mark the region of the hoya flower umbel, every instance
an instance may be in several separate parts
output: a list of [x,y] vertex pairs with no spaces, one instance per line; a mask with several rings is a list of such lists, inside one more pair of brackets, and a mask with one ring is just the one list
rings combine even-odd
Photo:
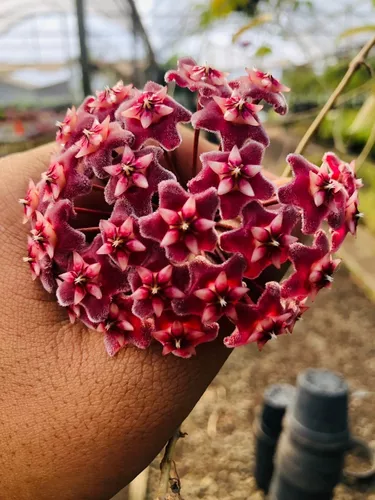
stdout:
[[201,157],[203,168],[199,174],[193,179],[188,184],[190,191],[194,193],[199,193],[212,186],[217,188],[220,201],[220,208],[223,219],[231,219],[237,217],[240,213],[243,207],[253,198],[257,198],[263,200],[270,198],[274,191],[274,187],[271,182],[265,179],[261,173],[262,168],[260,164],[263,156],[263,147],[258,143],[254,142],[250,142],[240,149],[235,145],[230,152],[214,152],[204,153]]
[[26,193],[25,198],[19,199],[19,203],[23,205],[24,213],[23,223],[26,223],[35,213],[38,207],[39,203],[39,191],[34,182],[31,179],[29,182],[28,189]]
[[203,326],[198,316],[186,316],[180,317],[169,313],[163,315],[156,323],[156,330],[152,334],[155,339],[163,345],[163,356],[172,353],[179,357],[188,358],[196,354],[195,347],[200,344],[213,341],[217,337],[218,331],[218,325],[216,324]]
[[42,213],[35,211],[36,217],[31,230],[31,237],[38,252],[40,258],[47,254],[51,258],[53,257],[57,241],[56,233],[52,225]]
[[216,246],[217,236],[214,230],[215,223],[213,219],[217,209],[218,201],[215,189],[211,188],[198,195],[192,195],[188,193],[178,184],[174,181],[165,181],[159,184],[159,194],[160,200],[158,209],[154,214],[140,218],[140,230],[143,236],[159,241],[161,246],[166,249],[167,257],[176,262],[184,262],[191,254],[196,255],[203,251],[210,251]]
[[116,164],[104,167],[104,170],[117,180],[113,196],[118,197],[127,191],[132,185],[142,189],[146,189],[149,185],[147,179],[146,172],[153,160],[153,153],[145,154],[135,154],[130,147],[126,145],[123,152],[121,162]]
[[128,267],[129,260],[132,254],[146,251],[145,245],[134,235],[134,222],[133,218],[129,216],[119,227],[109,221],[103,220],[100,221],[100,227],[104,242],[97,252],[97,254],[106,254],[110,256],[114,262],[116,262],[123,271]]
[[76,144],[80,148],[76,155],[76,158],[80,158],[90,154],[96,152],[104,141],[107,139],[109,132],[110,117],[109,116],[101,123],[95,119],[90,129],[83,129],[82,136]]
[[138,281],[133,274],[132,284],[133,292],[132,297],[135,302],[133,310],[135,314],[142,318],[150,316],[154,313],[158,318],[162,313],[166,304],[171,300],[176,299],[180,299],[185,296],[183,292],[172,283],[173,266],[169,265],[155,273],[144,267],[138,267],[136,271],[139,277]]
[[86,295],[91,295],[98,299],[102,299],[102,293],[99,280],[99,276],[101,268],[100,263],[87,264],[78,252],[73,252],[72,264],[70,270],[64,273],[59,275],[59,277],[62,281],[59,285],[57,292],[57,296],[61,304],[65,306],[73,304],[76,305],[82,302]]

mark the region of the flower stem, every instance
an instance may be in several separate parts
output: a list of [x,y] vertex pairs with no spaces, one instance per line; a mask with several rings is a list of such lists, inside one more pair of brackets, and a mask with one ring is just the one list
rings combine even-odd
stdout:
[[198,153],[199,143],[200,129],[195,129],[194,136],[193,149],[193,153],[192,172],[192,177],[195,177],[197,173],[197,167]]
[[171,158],[168,151],[164,150],[164,157],[165,159],[169,170],[175,174],[178,180],[178,173],[174,163]]
[[102,215],[111,215],[111,212],[104,211],[102,210],[92,209],[81,207],[75,207],[74,210],[78,213],[84,213]]
[[262,202],[263,207],[271,206],[276,204],[279,203],[277,198],[278,197],[274,196],[269,199]]
[[164,456],[160,464],[160,468],[161,472],[160,476],[158,494],[158,500],[164,500],[168,493],[170,480],[170,475],[171,467],[176,446],[178,439],[183,437],[187,434],[181,432],[180,428],[178,428],[173,435],[169,440],[166,446]]
[[100,230],[99,226],[95,226],[93,227],[87,227],[79,228],[75,229],[78,231],[85,232],[99,232]]
[[[306,132],[297,146],[295,153],[300,154],[304,151],[307,145],[322,122],[326,115],[333,106],[335,102],[347,85],[355,73],[361,65],[367,65],[365,60],[372,47],[375,45],[375,36],[373,36],[362,48],[359,53],[355,56],[349,64],[348,69],[344,76],[330,97]],[[282,176],[288,176],[290,172],[290,167],[289,165],[283,170]]]
[[356,170],[357,172],[364,163],[371,152],[373,147],[375,143],[375,123],[374,121],[370,134],[364,147],[357,159],[355,163]]
[[93,182],[92,187],[93,189],[97,190],[104,191],[105,187],[101,185],[97,184],[94,184]]

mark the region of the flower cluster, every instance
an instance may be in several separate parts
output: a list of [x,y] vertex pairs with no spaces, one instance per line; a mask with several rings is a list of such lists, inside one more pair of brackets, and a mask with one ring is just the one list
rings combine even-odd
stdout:
[[[176,70],[167,71],[165,79],[197,94],[197,111],[192,114],[167,94],[167,88],[149,81],[142,91],[121,82],[86,98],[81,107],[68,109],[55,137],[59,148],[38,183],[30,182],[24,199],[20,200],[24,209],[24,221],[31,224],[27,254],[23,260],[29,264],[33,279],[39,278],[45,289],[55,294],[60,305],[66,308],[71,322],[78,320],[103,335],[107,352],[112,356],[129,343],[144,350],[154,341],[162,345],[164,353],[187,358],[195,354],[196,346],[217,339],[221,319],[234,326],[224,340],[224,344],[231,348],[253,342],[261,349],[268,340],[293,331],[295,324],[321,289],[330,287],[339,261],[332,256],[348,233],[355,234],[359,218],[358,191],[362,182],[355,177],[354,164],[345,163],[332,153],[325,154],[321,168],[296,155],[287,157],[294,174],[291,181],[278,188],[262,168],[262,158],[270,140],[260,121],[259,113],[264,105],[271,105],[278,114],[286,114],[287,106],[283,93],[290,90],[271,75],[254,69],[238,79],[229,81],[226,74],[212,67],[199,65],[192,58],[182,58]],[[172,166],[169,151],[178,149],[182,141],[180,123],[192,123],[197,138],[201,128],[217,134],[221,146],[201,155],[201,170],[185,185],[178,180],[179,165]],[[280,277],[288,265],[294,266],[290,275],[280,281],[269,281],[270,276]],[[329,227],[330,235],[320,229],[326,222]]]

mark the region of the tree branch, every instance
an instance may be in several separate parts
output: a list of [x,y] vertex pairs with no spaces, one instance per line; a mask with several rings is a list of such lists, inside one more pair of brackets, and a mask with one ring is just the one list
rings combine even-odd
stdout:
[[[347,71],[342,79],[318,115],[312,123],[299,143],[295,151],[296,155],[302,153],[325,117],[328,112],[333,106],[337,99],[343,91],[355,73],[361,65],[366,64],[365,60],[372,47],[375,45],[375,35],[364,45],[358,54],[354,57],[350,63]],[[290,172],[290,167],[289,165],[283,170],[282,176],[288,176]]]

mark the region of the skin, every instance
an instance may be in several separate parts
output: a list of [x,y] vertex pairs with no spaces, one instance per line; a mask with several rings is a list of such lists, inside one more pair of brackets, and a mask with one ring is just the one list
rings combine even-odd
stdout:
[[[0,449],[0,500],[50,499],[108,499],[134,478],[153,459],[176,429],[191,411],[231,352],[219,342],[198,346],[196,358],[183,361],[171,355],[163,358],[159,344],[143,351],[130,347],[124,349],[113,359],[105,353],[101,334],[87,329],[79,323],[71,325],[64,310],[58,306],[54,297],[44,292],[38,281],[33,282],[27,265],[21,261],[26,252],[26,238],[28,227],[21,224],[21,209],[17,202],[24,195],[29,178],[38,179],[41,172],[46,170],[54,145],[47,145],[28,152],[10,156],[0,160]],[[191,165],[191,132],[185,131],[186,145],[176,154],[179,167],[186,171]],[[201,151],[213,148],[207,141],[201,141]]]

